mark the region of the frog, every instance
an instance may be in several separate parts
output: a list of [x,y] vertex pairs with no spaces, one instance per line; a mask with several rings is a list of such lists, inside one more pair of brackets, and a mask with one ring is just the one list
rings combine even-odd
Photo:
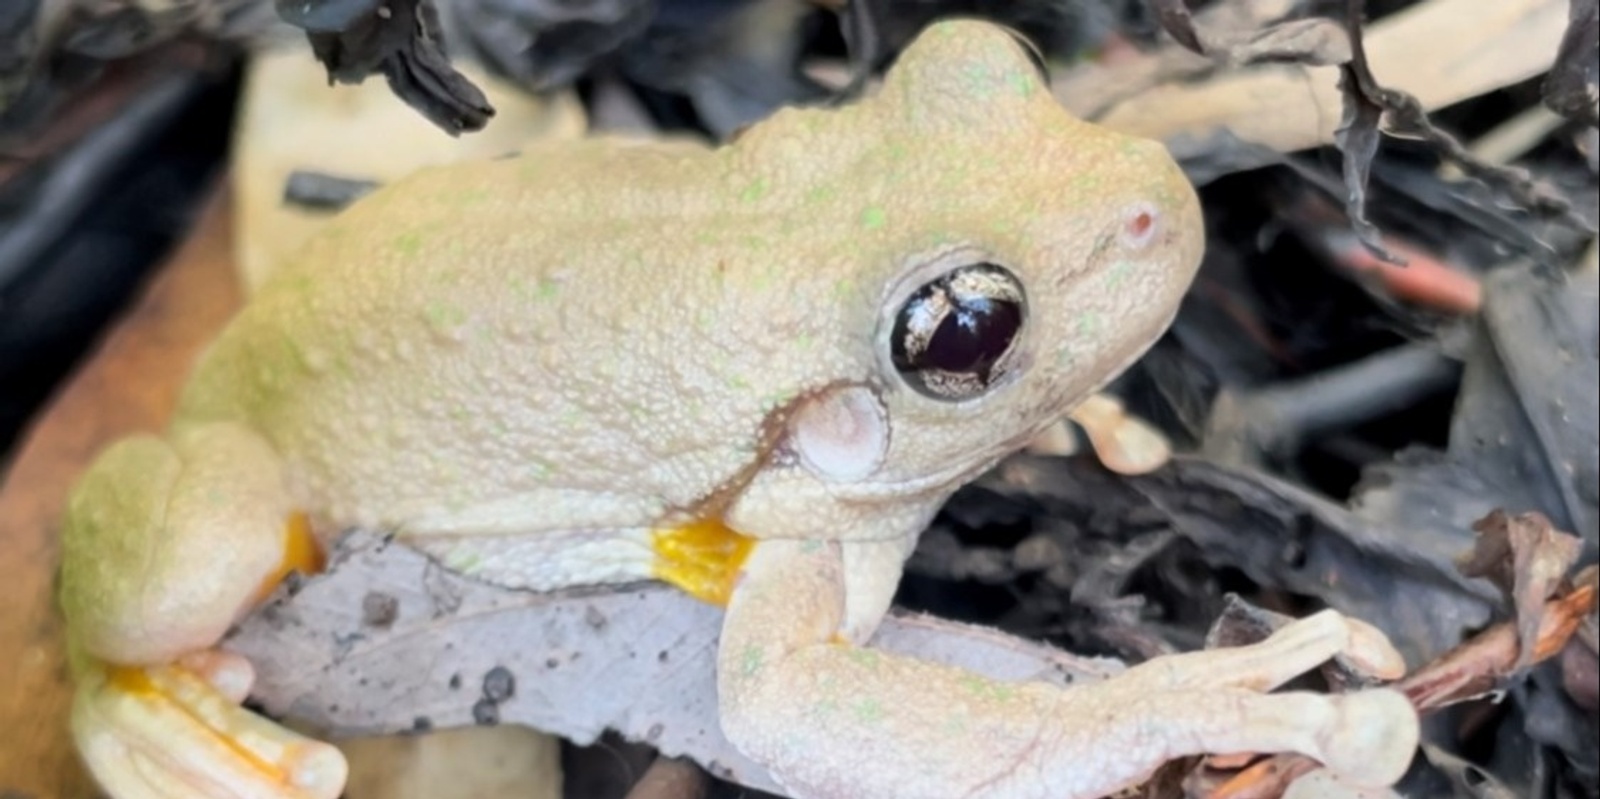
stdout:
[[270,276],[196,361],[167,429],[111,443],[76,483],[64,517],[60,592],[76,684],[70,727],[83,760],[112,797],[338,797],[347,772],[337,748],[246,710],[252,665],[218,645],[232,625],[293,574],[317,572],[332,537],[353,526],[385,532],[452,571],[508,589],[543,591],[659,580],[723,609],[716,659],[717,720],[727,738],[794,797],[1097,797],[1136,783],[1172,757],[1247,751],[1299,751],[1357,785],[1390,785],[1404,773],[1419,739],[1416,712],[1400,692],[1381,686],[1335,695],[1273,689],[1337,656],[1382,676],[1405,667],[1380,631],[1331,609],[1294,621],[1258,644],[1158,657],[1093,685],[1010,682],[869,647],[919,536],[955,490],[996,465],[1134,363],[1171,325],[1203,257],[1205,228],[1196,191],[1162,143],[1113,132],[1072,116],[1055,99],[1025,44],[1010,30],[972,19],[947,19],[927,27],[903,50],[874,92],[849,104],[784,108],[719,146],[593,136],[416,170],[351,204]]

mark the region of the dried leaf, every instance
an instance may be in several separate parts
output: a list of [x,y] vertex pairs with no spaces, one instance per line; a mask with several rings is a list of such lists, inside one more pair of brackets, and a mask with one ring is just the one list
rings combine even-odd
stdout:
[[1582,542],[1577,537],[1555,531],[1546,517],[1536,511],[1513,517],[1498,509],[1474,525],[1477,537],[1474,550],[1461,560],[1460,569],[1467,576],[1484,577],[1497,585],[1512,603],[1516,613],[1516,627],[1522,646],[1515,667],[1520,670],[1531,664],[1532,646],[1541,628],[1545,602],[1558,591],[1567,573],[1581,552]]
[[[299,721],[334,737],[402,732],[420,726],[437,729],[489,722],[532,726],[584,745],[609,730],[656,747],[665,756],[688,756],[719,777],[761,790],[777,790],[765,771],[728,744],[717,724],[714,658],[721,611],[662,584],[653,584],[539,593],[498,588],[442,569],[414,550],[358,530],[336,542],[328,571],[285,588],[241,623],[222,646],[250,659],[258,674],[251,696],[267,712]],[[1076,657],[988,629],[924,617],[891,614],[871,640],[874,647],[971,669],[1003,680],[1042,680],[1058,684],[1101,679],[1122,670],[1117,662]]]
[[450,135],[480,130],[495,113],[482,91],[450,65],[440,46],[440,25],[432,0],[275,0],[280,16],[288,23],[303,28],[317,58],[327,67],[330,81],[357,85],[372,73],[381,72],[396,95]]
[[1193,17],[1183,0],[1149,0],[1149,4],[1164,30],[1182,46],[1198,54],[1206,55],[1206,50],[1202,45],[1194,25]]
[[1517,799],[1518,793],[1486,770],[1439,747],[1425,743],[1420,747],[1424,755],[1432,765],[1449,778],[1457,796],[1479,799]]
[[1600,3],[1595,0],[1569,0],[1569,25],[1563,37],[1553,66],[1543,85],[1544,102],[1549,108],[1569,118],[1590,126],[1600,125],[1600,53]]
[[[1499,689],[1503,681],[1560,652],[1572,638],[1582,621],[1595,608],[1596,590],[1593,584],[1578,586],[1568,593],[1544,603],[1539,613],[1540,627],[1533,633],[1531,646],[1522,647],[1517,629],[1509,623],[1495,625],[1416,671],[1397,684],[1420,710],[1436,709],[1477,698]],[[1520,664],[1525,649],[1529,656],[1526,664]]]
[[1361,243],[1383,262],[1398,264],[1404,262],[1381,245],[1381,234],[1366,216],[1366,192],[1379,141],[1379,125],[1385,109],[1374,97],[1381,91],[1371,73],[1365,54],[1360,23],[1364,4],[1363,0],[1348,0],[1345,23],[1351,46],[1352,60],[1340,66],[1340,88],[1344,102],[1342,121],[1334,136],[1336,146],[1343,155],[1343,173],[1346,191],[1346,211],[1353,229]]
[[[1600,710],[1600,614],[1592,607],[1587,616],[1580,623],[1577,630],[1560,654],[1560,663],[1563,687],[1572,700],[1578,705],[1591,713]],[[1594,591],[1600,588],[1600,569],[1591,564],[1572,580],[1576,586]]]
[[1346,63],[1352,59],[1351,40],[1337,24],[1323,18],[1311,18],[1283,22],[1260,30],[1232,49],[1231,60],[1240,64],[1273,63],[1277,62],[1302,64],[1309,66],[1331,66]]
[[1365,0],[1348,0],[1344,22],[1351,49],[1351,59],[1340,67],[1340,88],[1344,103],[1342,122],[1333,139],[1344,158],[1344,175],[1347,192],[1346,209],[1359,240],[1376,256],[1387,263],[1402,264],[1406,262],[1381,245],[1381,234],[1366,216],[1366,191],[1379,140],[1379,123],[1386,119],[1395,135],[1419,139],[1428,143],[1439,155],[1468,175],[1510,198],[1514,202],[1540,217],[1557,218],[1577,228],[1592,231],[1594,227],[1577,212],[1569,200],[1535,180],[1527,170],[1489,163],[1474,156],[1453,136],[1433,125],[1421,103],[1410,94],[1380,86],[1368,64],[1360,24]]

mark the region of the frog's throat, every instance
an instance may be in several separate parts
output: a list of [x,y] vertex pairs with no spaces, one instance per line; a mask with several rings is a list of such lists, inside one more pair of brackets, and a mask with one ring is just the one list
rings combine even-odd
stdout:
[[727,605],[745,560],[753,549],[756,540],[733,530],[718,519],[704,519],[676,527],[651,531],[651,543],[654,559],[651,569],[654,578],[670,584],[705,602],[722,607]]

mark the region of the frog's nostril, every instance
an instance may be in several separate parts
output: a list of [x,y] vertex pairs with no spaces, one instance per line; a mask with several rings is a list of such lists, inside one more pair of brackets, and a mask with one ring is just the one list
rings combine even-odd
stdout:
[[1144,201],[1139,201],[1125,209],[1122,216],[1122,226],[1119,232],[1123,245],[1131,249],[1143,249],[1156,239],[1160,224],[1160,211],[1154,204]]

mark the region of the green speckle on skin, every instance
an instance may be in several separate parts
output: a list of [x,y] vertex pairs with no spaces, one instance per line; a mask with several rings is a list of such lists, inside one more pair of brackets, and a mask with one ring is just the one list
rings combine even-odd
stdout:
[[407,257],[413,257],[419,252],[422,244],[422,235],[415,231],[407,231],[397,236],[394,240],[393,245],[396,251]]
[[759,646],[749,645],[741,652],[739,669],[741,676],[751,677],[758,673],[764,667],[764,652]]
[[560,288],[560,282],[550,277],[542,277],[538,282],[536,288],[535,297],[540,300],[546,301],[554,299],[558,295]]
[[959,683],[961,687],[973,696],[1002,701],[1008,701],[1014,698],[1017,692],[1014,686],[1004,683],[972,675],[965,675],[960,678]]
[[290,289],[293,293],[303,295],[313,293],[318,284],[308,275],[300,274],[289,278],[284,281],[284,285]]
[[831,185],[824,185],[811,188],[806,195],[806,200],[811,203],[820,204],[830,202],[836,198],[837,194],[837,188]]
[[799,549],[802,554],[811,555],[819,553],[823,548],[823,542],[816,539],[807,539],[801,543]]
[[626,414],[635,422],[641,422],[652,417],[653,415],[650,409],[642,402],[633,398],[632,400],[623,400],[622,405]]
[[740,194],[740,200],[747,203],[758,201],[767,195],[770,191],[770,181],[765,177],[759,177],[754,180],[744,188]]
[[768,393],[761,398],[761,406],[764,411],[771,411],[788,405],[792,399],[792,395],[786,390],[779,389]]
[[474,553],[452,553],[447,560],[447,565],[451,570],[465,574],[473,572],[481,563],[481,557]]
[[864,647],[852,647],[847,650],[849,658],[856,664],[870,668],[876,668],[881,662],[881,658],[878,652]]
[[465,323],[467,316],[465,310],[457,306],[435,302],[428,305],[425,311],[426,318],[431,325],[441,328],[449,328],[458,326]]
[[887,223],[886,213],[883,208],[876,206],[872,206],[865,209],[862,213],[860,218],[862,226],[869,230],[874,230],[882,228]]
[[514,274],[507,280],[507,286],[511,294],[519,298],[527,298],[535,296],[534,284],[521,274]]
[[1100,330],[1101,326],[1101,317],[1096,313],[1090,312],[1086,312],[1078,318],[1077,325],[1077,334],[1084,336],[1091,336]]
[[[761,258],[759,269],[747,270],[746,274],[750,276],[750,285],[757,291],[768,291],[785,272],[785,263],[779,259]],[[757,249],[748,249],[752,253],[757,252]]]
[[855,289],[855,282],[848,278],[839,278],[834,283],[832,287],[833,298],[837,301],[848,299]]
[[1114,289],[1120,286],[1127,278],[1131,272],[1132,268],[1132,264],[1125,261],[1117,261],[1107,270],[1105,281],[1106,287]]
[[876,698],[868,697],[856,701],[853,708],[855,717],[862,722],[875,723],[881,721],[885,715],[884,709],[880,701]]
[[302,372],[310,369],[308,357],[299,340],[293,337],[285,335],[282,340],[288,354]]
[[1025,98],[1030,96],[1037,86],[1037,82],[1030,76],[1019,72],[1012,72],[1008,77],[1012,88],[1019,97]]

